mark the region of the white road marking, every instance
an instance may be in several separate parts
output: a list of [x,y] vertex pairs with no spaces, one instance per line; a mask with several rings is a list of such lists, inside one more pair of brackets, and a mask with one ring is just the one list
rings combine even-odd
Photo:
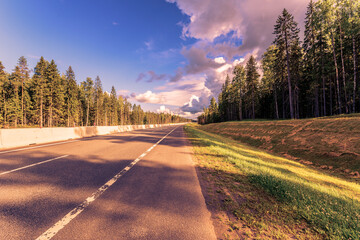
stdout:
[[64,155],[59,157],[58,157],[43,161],[29,165],[22,167],[18,168],[8,171],[0,173],[0,175],[4,175],[9,173],[17,171],[28,168],[38,165],[52,161],[59,159],[64,158],[70,155]]
[[147,154],[176,129],[179,127],[176,127],[172,130],[146,151],[133,161],[126,167],[118,173],[111,179],[102,186],[82,203],[75,208],[66,215],[59,221],[40,236],[35,240],[47,240],[53,237],[63,228],[82,212],[88,206],[100,196],[111,186],[122,176],[128,171]]
[[50,144],[42,145],[31,147],[24,148],[11,150],[5,151],[1,151],[0,154],[2,154],[21,151],[32,149],[40,148],[44,147],[57,145],[70,143],[79,141],[81,140],[74,140],[72,141],[68,141],[64,142],[54,143]]

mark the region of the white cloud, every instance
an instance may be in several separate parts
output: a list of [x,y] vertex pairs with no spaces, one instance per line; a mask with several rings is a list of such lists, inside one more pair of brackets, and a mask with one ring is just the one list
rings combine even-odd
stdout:
[[153,93],[153,92],[149,90],[142,94],[137,95],[136,94],[135,99],[140,102],[151,103],[163,103],[164,101],[164,97],[160,94]]
[[214,59],[215,62],[221,64],[226,63],[226,60],[222,57],[218,57]]
[[159,109],[157,109],[157,112],[160,113],[164,113],[173,114],[173,113],[168,107],[167,109],[165,105],[161,105]]
[[[168,2],[175,3],[182,12],[190,17],[190,22],[187,24],[183,24],[183,36],[190,37],[211,42],[219,36],[231,34],[227,37],[234,38],[239,38],[243,39],[243,44],[241,47],[242,54],[253,50],[255,48],[260,48],[260,55],[272,41],[273,39],[272,33],[274,24],[279,14],[280,15],[283,8],[287,8],[294,16],[301,26],[303,26],[304,16],[308,2],[307,0],[215,0],[217,1],[209,0],[167,0]],[[228,43],[226,44],[218,44],[218,47],[229,47],[232,45]]]
[[219,93],[227,75],[232,76],[233,67],[239,64],[245,65],[251,55],[259,59],[265,50],[272,42],[274,38],[272,33],[275,22],[285,6],[294,16],[299,25],[303,27],[304,15],[308,0],[190,0],[166,0],[171,3],[175,3],[184,14],[189,16],[189,22],[180,24],[183,28],[183,37],[195,38],[196,42],[192,45],[183,47],[180,52],[187,61],[175,70],[173,75],[151,73],[149,72],[140,74],[138,79],[144,79],[150,82],[156,80],[163,80],[167,81],[165,85],[155,88],[160,93],[147,92],[136,96],[137,101],[149,102],[172,105],[180,107],[179,114],[185,116],[196,116],[201,113],[203,107],[209,105],[209,101],[212,96],[217,97]]

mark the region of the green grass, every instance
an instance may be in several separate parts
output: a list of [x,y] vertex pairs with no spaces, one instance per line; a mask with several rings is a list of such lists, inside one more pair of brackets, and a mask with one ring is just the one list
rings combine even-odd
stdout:
[[286,156],[288,155],[295,159],[309,161],[318,167],[334,171],[347,177],[356,177],[360,179],[360,114],[350,114],[329,117],[295,120],[286,120],[272,121],[268,120],[260,121],[252,121],[228,122],[204,125],[199,127],[200,129],[227,137],[257,147],[264,149],[270,152]]
[[[325,238],[332,239],[360,239],[360,184],[335,177],[322,172],[294,161],[270,154],[256,148],[249,147],[248,145],[241,144],[231,139],[201,130],[198,125],[191,124],[185,127],[187,133],[193,144],[196,157],[207,155],[209,157],[203,158],[206,162],[202,164],[202,167],[215,170],[215,172],[229,172],[232,176],[245,176],[249,183],[261,189],[267,194],[275,198],[280,208],[280,214],[285,216],[287,211],[295,219],[304,219],[311,228]],[[234,216],[240,216],[244,219],[252,217],[250,216],[244,216],[252,213],[245,214],[240,208],[234,211]],[[212,162],[212,155],[222,160],[225,164],[223,165],[217,161]],[[236,177],[231,180],[236,183]]]

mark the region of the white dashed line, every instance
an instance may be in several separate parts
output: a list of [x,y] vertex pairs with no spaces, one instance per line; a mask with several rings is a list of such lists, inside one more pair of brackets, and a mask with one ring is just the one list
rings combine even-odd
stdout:
[[107,190],[111,186],[122,176],[128,171],[147,154],[154,148],[169,135],[179,127],[176,127],[163,137],[156,143],[146,151],[133,161],[126,167],[118,173],[111,179],[102,186],[82,203],[75,208],[66,215],[59,221],[40,236],[35,240],[45,240],[50,239],[53,237],[63,228],[71,221],[76,217],[88,206]]
[[59,159],[64,158],[70,155],[64,155],[59,157],[58,157],[43,161],[29,165],[22,167],[18,168],[8,171],[0,173],[0,175],[4,175],[9,173],[17,171],[28,168],[38,165],[52,161]]

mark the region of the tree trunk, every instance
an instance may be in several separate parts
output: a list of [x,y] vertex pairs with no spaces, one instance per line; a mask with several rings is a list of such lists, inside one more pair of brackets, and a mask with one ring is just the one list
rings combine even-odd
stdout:
[[339,110],[339,114],[342,114],[342,107],[340,95],[339,78],[338,67],[336,57],[335,48],[334,35],[332,31],[331,33],[331,37],[333,52],[334,63],[335,67],[336,77],[337,95],[337,99]]
[[49,127],[51,127],[54,125],[52,124],[53,118],[53,108],[52,110],[53,102],[51,97],[49,112]]
[[23,79],[21,79],[22,83],[22,94],[21,98],[22,104],[21,110],[22,120],[21,124],[24,125],[24,109],[23,94],[23,85],[24,87]]
[[282,114],[284,120],[286,118],[285,107],[285,91],[283,86],[282,91]]
[[326,111],[326,100],[325,85],[325,78],[323,74],[322,79],[322,84],[323,92],[322,90],[323,94],[322,93],[323,97],[323,116],[326,116],[327,112]]
[[99,123],[99,102],[98,104],[99,100],[97,100],[97,104],[96,117],[96,124],[98,127]]
[[[323,116],[326,116],[326,99],[325,82],[324,58],[323,48],[323,44],[322,43],[320,48],[321,54],[321,71],[322,85],[323,109]],[[320,35],[322,42],[322,29]]]
[[294,119],[293,99],[292,96],[291,83],[290,66],[290,58],[288,48],[288,44],[287,33],[285,30],[285,38],[286,50],[286,54],[287,72],[288,76],[287,77],[288,83],[289,97],[290,113],[291,119]]
[[315,91],[315,117],[319,117],[319,95],[318,86],[316,86]]
[[342,74],[344,89],[345,105],[345,109],[346,113],[349,113],[348,104],[347,96],[346,85],[346,76],[344,62],[342,40],[342,35],[341,22],[339,25],[340,34],[339,38],[340,42],[340,48],[342,67]]
[[242,109],[242,98],[241,94],[242,96],[241,89],[240,87],[239,92],[239,120],[242,121],[243,120]]
[[86,126],[88,126],[89,114],[89,108],[90,100],[88,100],[87,111],[86,122]]
[[52,113],[52,103],[51,103],[49,111],[50,111],[49,118],[49,127],[52,127],[52,116],[53,118]]
[[5,92],[3,92],[4,106],[4,122],[5,126],[7,122],[7,108],[6,103]]
[[40,128],[43,127],[43,96],[42,91],[41,89],[40,104]]
[[353,112],[354,114],[356,111],[356,86],[357,75],[356,62],[356,45],[355,38],[353,35],[352,39],[353,47],[353,61],[354,73],[353,90],[353,100],[352,104]]
[[253,88],[252,97],[252,119],[255,119],[255,100],[254,97],[255,99],[254,94],[254,90]]
[[329,87],[330,91],[330,116],[334,115],[333,114],[333,96],[332,87],[333,83],[332,85],[332,81],[330,78],[330,83]]
[[295,118],[299,119],[300,117],[299,99],[299,93],[298,80],[296,79],[295,83],[294,98],[295,104],[294,102],[296,109],[295,114]]
[[69,127],[70,123],[70,108],[69,104],[70,106],[69,101],[68,99],[67,109],[67,113],[68,117],[67,120],[67,127]]
[[276,119],[279,119],[279,112],[278,107],[277,94],[277,90],[275,86],[274,87],[274,94],[275,108],[275,113]]

